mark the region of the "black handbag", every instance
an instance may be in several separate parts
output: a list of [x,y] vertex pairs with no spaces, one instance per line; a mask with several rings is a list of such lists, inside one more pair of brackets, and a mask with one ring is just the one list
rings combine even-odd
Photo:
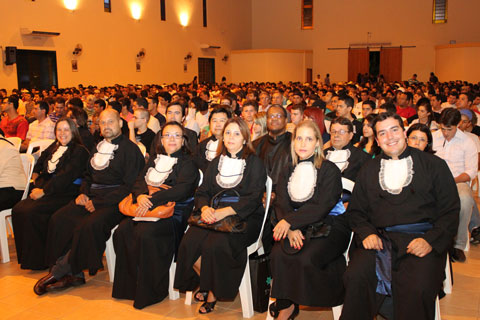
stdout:
[[[305,247],[311,239],[327,237],[330,233],[331,229],[331,225],[327,224],[323,222],[318,222],[308,226],[306,230],[301,232],[305,238],[303,242],[303,247]],[[298,253],[301,249],[297,249],[290,246],[290,242],[287,236],[285,239],[282,239],[281,243],[283,251],[288,254],[294,254]]]
[[[232,215],[225,218],[217,222],[210,224],[206,223],[201,220],[201,209],[196,209],[192,214],[188,220],[188,224],[192,226],[197,226],[203,228],[221,232],[232,233],[245,233],[247,225],[246,222],[237,215]],[[232,189],[227,189],[219,192],[213,196],[210,202],[210,208],[218,209],[230,206],[233,203],[237,203],[239,199],[240,195],[236,190]]]
[[270,291],[271,287],[271,279],[270,260],[269,256],[265,255],[258,256],[253,254],[249,259],[250,272],[251,284],[252,288],[253,308],[256,312],[262,313],[267,311],[269,302]]

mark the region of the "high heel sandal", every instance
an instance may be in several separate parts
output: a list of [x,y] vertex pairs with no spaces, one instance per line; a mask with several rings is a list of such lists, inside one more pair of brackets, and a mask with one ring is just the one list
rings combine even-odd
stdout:
[[277,299],[276,301],[269,306],[269,312],[272,317],[276,319],[279,315],[279,311],[289,308],[292,304],[294,305],[294,309],[292,313],[289,317],[288,320],[293,320],[299,313],[299,308],[298,304],[295,304],[291,301],[287,299]]
[[[205,302],[207,300],[208,292],[209,291],[203,291],[199,290],[195,292],[193,297],[196,302]],[[203,300],[200,300],[198,297],[199,293],[201,296],[202,294]]]
[[[207,302],[205,301],[200,308],[199,311],[200,314],[206,314],[211,312],[214,311],[214,308],[216,304],[217,300],[216,300],[212,302]],[[206,310],[204,311],[201,310],[202,307]]]

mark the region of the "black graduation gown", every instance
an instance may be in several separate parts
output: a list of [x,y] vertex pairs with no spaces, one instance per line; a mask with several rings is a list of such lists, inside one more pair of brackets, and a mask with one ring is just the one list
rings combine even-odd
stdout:
[[[346,292],[342,315],[342,319],[372,319],[377,312],[382,296],[376,294],[377,279],[375,272],[375,250],[364,250],[361,242],[369,235],[379,233],[384,227],[423,222],[429,222],[433,225],[432,229],[423,234],[411,234],[381,231],[392,240],[392,290],[395,319],[433,319],[435,314],[435,299],[442,286],[447,250],[451,245],[457,231],[460,206],[456,185],[446,163],[439,157],[408,147],[398,158],[402,159],[411,156],[413,163],[413,175],[411,183],[395,195],[381,189],[379,178],[381,160],[390,158],[383,154],[368,162],[359,172],[354,190],[347,210],[346,217],[358,240],[357,246],[350,256],[350,262],[344,277]],[[406,249],[411,240],[419,237],[425,239],[434,249],[422,259],[406,253]]]
[[211,162],[206,157],[206,149],[208,142],[212,141],[216,141],[217,139],[212,134],[212,136],[202,141],[197,145],[194,158],[195,162],[196,163],[198,168],[205,174],[209,165]]
[[55,172],[51,173],[48,172],[48,162],[54,153],[58,148],[58,143],[54,143],[47,148],[41,155],[36,164],[33,172],[39,174],[34,185],[30,190],[34,188],[42,188],[45,194],[42,198],[35,200],[28,198],[18,203],[12,210],[12,218],[18,262],[22,269],[31,269],[36,270],[45,269],[48,265],[45,260],[45,248],[50,217],[57,210],[65,205],[78,195],[79,185],[77,179],[81,177],[85,170],[89,154],[86,148],[82,145],[72,142],[68,146],[68,148],[58,161]]
[[[355,182],[358,173],[361,168],[367,160],[371,158],[371,156],[362,150],[353,146],[351,142],[345,146],[342,150],[348,149],[350,152],[350,156],[348,160],[348,165],[342,172],[342,176],[354,182]],[[325,150],[325,155],[327,155],[328,151],[334,151],[335,149],[333,146]]]
[[[265,190],[266,175],[263,163],[256,155],[252,154],[247,157],[245,170],[241,182],[233,188],[240,194],[239,202],[231,205],[237,214],[248,223],[246,233],[223,233],[197,227],[190,227],[181,241],[178,256],[174,287],[182,291],[192,291],[200,285],[200,289],[207,291],[211,290],[218,299],[233,300],[237,294],[247,261],[247,247],[257,240],[263,222],[264,210],[262,203],[262,197]],[[210,201],[212,197],[223,189],[216,181],[220,156],[217,156],[210,164],[204,177],[203,182],[195,194],[195,208],[201,208],[205,206],[210,206]],[[193,269],[193,265],[201,256],[201,265],[200,278]]]
[[94,150],[95,146],[95,139],[89,130],[85,127],[79,127],[78,130],[83,144],[89,152],[92,152]]
[[[329,217],[329,213],[339,200],[342,192],[341,175],[336,165],[325,159],[317,172],[317,179],[313,196],[305,202],[296,202],[291,200],[287,190],[289,180],[295,168],[291,164],[281,177],[277,186],[277,197],[274,205],[276,214],[279,220],[285,219],[291,226],[291,230],[304,230],[310,225],[322,221],[332,226],[330,233],[326,238],[310,239],[298,253],[291,255],[284,252],[281,242],[276,242],[271,253],[271,265],[273,282],[271,296],[278,299],[288,299],[298,304],[321,307],[332,307],[342,303],[344,290],[342,280],[346,264],[343,254],[348,246],[351,231],[347,228],[343,215]],[[295,275],[295,281],[291,280],[291,275]],[[313,161],[313,158],[305,161]],[[288,241],[288,237],[284,241]]]
[[291,161],[290,149],[291,139],[291,132],[285,132],[285,133],[274,138],[268,134],[253,141],[253,145],[256,151],[257,156],[263,160],[268,175],[272,180],[272,189],[274,193],[280,175]]
[[[131,218],[123,219],[113,236],[113,241],[116,254],[115,275],[112,294],[113,298],[134,300],[134,307],[140,309],[163,300],[168,295],[169,275],[169,270],[176,248],[177,242],[183,235],[186,225],[186,221],[193,207],[193,200],[189,205],[176,216],[154,222],[136,222]],[[199,172],[191,156],[180,150],[170,156],[178,159],[164,183],[172,188],[154,193],[150,199],[153,205],[152,209],[169,201],[184,202],[193,197],[199,178]],[[148,194],[148,189],[145,177],[148,169],[155,166],[155,154],[149,161],[138,177],[131,193],[135,199],[142,194]]]
[[[99,170],[94,169],[89,160],[85,177],[80,189],[80,194],[86,194],[92,201],[96,211],[89,213],[83,206],[79,206],[73,201],[55,212],[50,220],[47,241],[47,261],[50,265],[54,265],[57,259],[63,256],[70,250],[68,262],[74,274],[80,273],[83,269],[89,269],[94,274],[98,269],[103,268],[102,258],[105,248],[105,243],[111,235],[111,230],[125,217],[118,211],[118,203],[129,194],[138,174],[145,165],[145,161],[137,145],[122,134],[110,142],[119,146],[113,153],[113,157],[106,168]],[[95,147],[92,158],[97,151]]]

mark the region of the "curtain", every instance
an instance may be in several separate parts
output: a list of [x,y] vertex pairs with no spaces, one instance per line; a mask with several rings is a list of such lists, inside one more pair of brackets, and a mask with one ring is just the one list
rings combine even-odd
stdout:
[[357,76],[359,72],[363,74],[369,72],[369,48],[353,49],[350,48],[348,51],[348,81],[357,81]]
[[398,48],[381,48],[380,55],[380,72],[384,77],[386,82],[401,81],[402,71],[402,47]]

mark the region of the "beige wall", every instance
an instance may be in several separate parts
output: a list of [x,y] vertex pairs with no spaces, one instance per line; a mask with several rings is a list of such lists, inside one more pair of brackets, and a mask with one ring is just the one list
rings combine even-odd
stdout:
[[440,78],[455,80],[455,79],[468,81],[471,82],[480,82],[480,43],[467,43],[463,44],[436,46],[436,54],[437,76]]
[[[455,40],[459,43],[480,41],[480,35],[477,16],[480,11],[480,1],[448,0],[448,24],[432,24],[432,0],[407,0],[394,2],[382,0],[352,0],[314,1],[314,30],[301,30],[301,21],[300,0],[254,0],[252,6],[253,28],[252,49],[272,48],[293,49],[313,49],[314,77],[319,73],[323,79],[326,73],[330,73],[333,81],[346,81],[348,72],[347,67],[347,50],[326,50],[335,47],[347,47],[352,43],[367,43],[367,32],[372,32],[368,43],[383,42],[390,42],[392,46],[401,46],[412,45],[417,47],[403,50],[403,58],[402,79],[409,79],[414,72],[418,74],[420,80],[427,80],[431,71],[436,71],[435,46]],[[453,80],[449,78],[439,78],[443,81]]]
[[[197,57],[214,57],[216,61],[216,80],[219,81],[223,75],[230,79],[230,62],[224,62],[220,59],[234,49],[251,48],[251,0],[208,0],[208,28],[202,27],[202,0],[184,0],[166,1],[166,21],[160,21],[160,0],[112,0],[112,13],[103,13],[103,1],[78,0],[79,6],[73,13],[64,8],[63,0],[45,0],[33,2],[29,0],[0,0],[0,44],[4,52],[5,46],[15,46],[19,49],[44,50],[56,51],[57,56],[58,78],[60,87],[73,86],[80,84],[111,85],[117,83],[155,83],[190,82],[197,73]],[[16,65],[8,66],[2,63],[0,67],[0,88],[17,88]],[[62,33],[59,37],[35,39],[21,35],[19,29],[23,27],[45,31],[54,31]],[[78,72],[72,72],[71,68],[72,52],[77,43],[82,44],[84,51],[78,58]],[[140,2],[144,8],[140,21],[132,20],[129,6],[130,2]],[[142,72],[135,72],[136,55],[142,47],[146,49],[146,56],[142,61]],[[191,18],[188,26],[184,28],[179,23],[179,12],[190,12]],[[188,72],[183,71],[184,57],[191,51],[194,57],[188,64]],[[201,43],[221,46],[221,49],[200,50]]]
[[292,81],[306,81],[306,68],[312,68],[312,52],[301,50],[284,50],[280,49],[274,50],[265,49],[263,50],[240,50],[232,51],[231,59],[232,69],[232,81],[237,82],[260,81],[258,82],[274,81],[276,82],[281,81],[285,82]]

